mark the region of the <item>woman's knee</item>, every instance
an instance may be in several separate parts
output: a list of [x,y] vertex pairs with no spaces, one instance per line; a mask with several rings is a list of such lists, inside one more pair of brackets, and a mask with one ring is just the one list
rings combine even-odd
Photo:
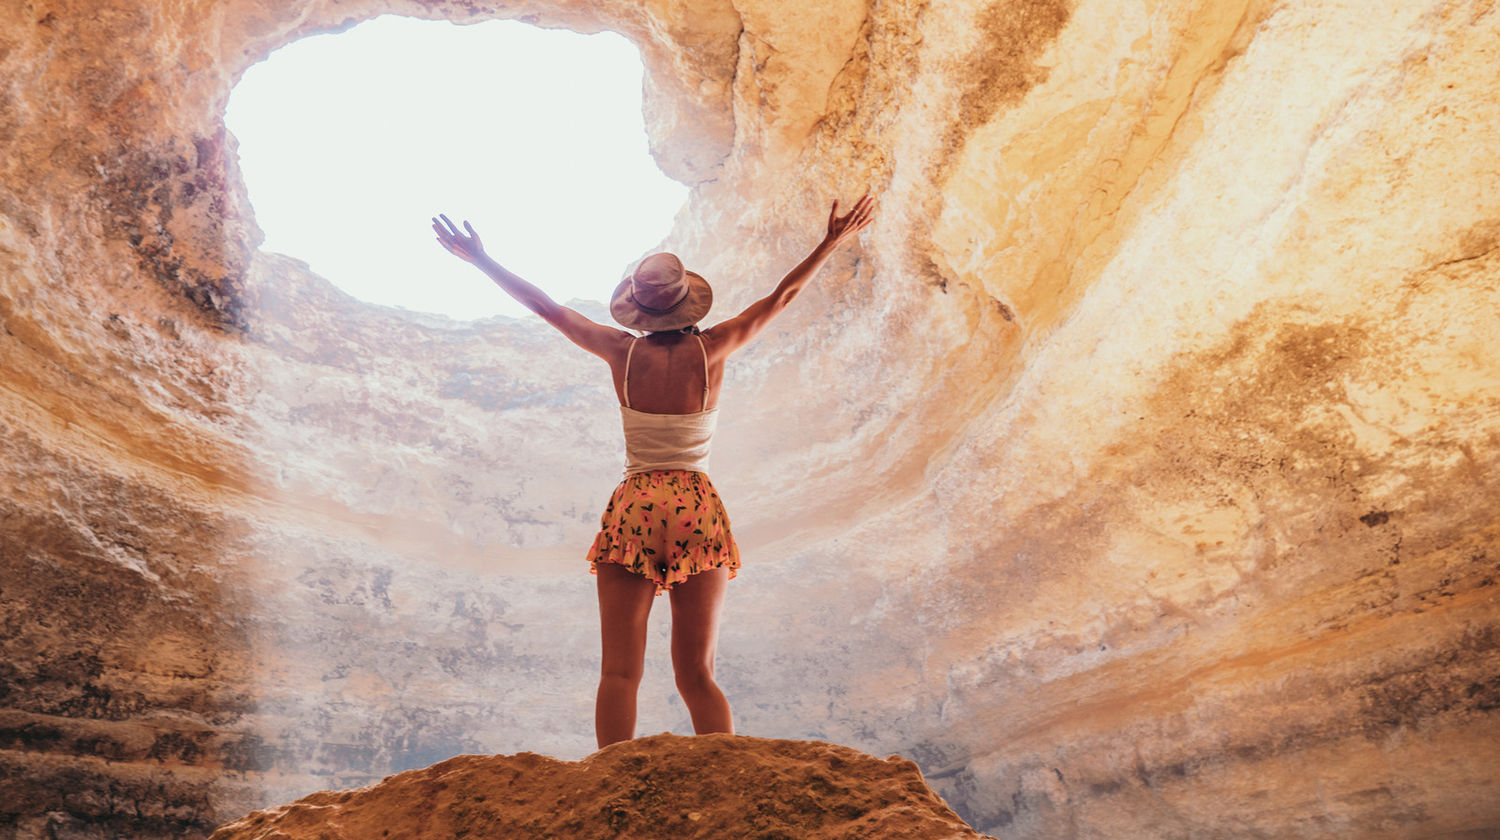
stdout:
[[642,681],[644,669],[642,663],[621,662],[617,663],[605,662],[601,669],[601,679],[616,682],[637,685]]
[[707,663],[696,662],[691,664],[678,664],[674,665],[675,682],[680,693],[691,694],[717,688],[712,665]]

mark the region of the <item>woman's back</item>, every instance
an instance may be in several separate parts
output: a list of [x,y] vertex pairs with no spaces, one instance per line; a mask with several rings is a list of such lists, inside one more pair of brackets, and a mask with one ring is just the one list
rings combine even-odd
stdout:
[[712,339],[708,334],[675,331],[664,333],[654,333],[632,341],[622,362],[612,365],[617,395],[621,403],[637,411],[655,414],[690,414],[716,407],[723,380],[723,360],[715,358]]

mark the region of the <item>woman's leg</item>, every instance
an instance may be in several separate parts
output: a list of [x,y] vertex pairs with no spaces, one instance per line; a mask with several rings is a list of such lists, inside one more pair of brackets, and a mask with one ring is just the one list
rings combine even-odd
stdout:
[[714,663],[720,614],[728,579],[728,569],[723,567],[694,574],[669,590],[672,611],[671,652],[677,688],[689,710],[696,734],[720,732],[733,733],[730,705],[714,680]]
[[647,635],[647,622],[655,594],[655,583],[617,564],[597,563],[597,585],[601,623],[602,653],[602,671],[596,699],[596,739],[599,747],[634,737],[637,692],[642,675]]

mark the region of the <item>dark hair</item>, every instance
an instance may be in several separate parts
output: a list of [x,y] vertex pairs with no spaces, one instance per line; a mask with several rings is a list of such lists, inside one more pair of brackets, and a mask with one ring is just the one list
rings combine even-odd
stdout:
[[663,330],[647,331],[646,335],[650,336],[675,334],[686,335],[695,335],[702,332],[697,325],[693,324],[686,327],[668,330]]

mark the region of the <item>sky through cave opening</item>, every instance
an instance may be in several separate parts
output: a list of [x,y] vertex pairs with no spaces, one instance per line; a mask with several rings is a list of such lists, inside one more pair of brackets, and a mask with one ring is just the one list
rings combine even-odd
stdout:
[[527,313],[476,270],[447,253],[434,240],[428,219],[440,212],[473,222],[491,256],[560,300],[603,301],[631,263],[661,243],[688,190],[662,173],[648,152],[641,103],[642,63],[635,45],[614,32],[587,35],[501,20],[466,26],[385,15],[338,34],[309,37],[285,46],[247,71],[230,96],[225,121],[239,143],[240,164],[256,219],[266,236],[261,248],[303,259],[317,273],[360,300],[465,319]]

